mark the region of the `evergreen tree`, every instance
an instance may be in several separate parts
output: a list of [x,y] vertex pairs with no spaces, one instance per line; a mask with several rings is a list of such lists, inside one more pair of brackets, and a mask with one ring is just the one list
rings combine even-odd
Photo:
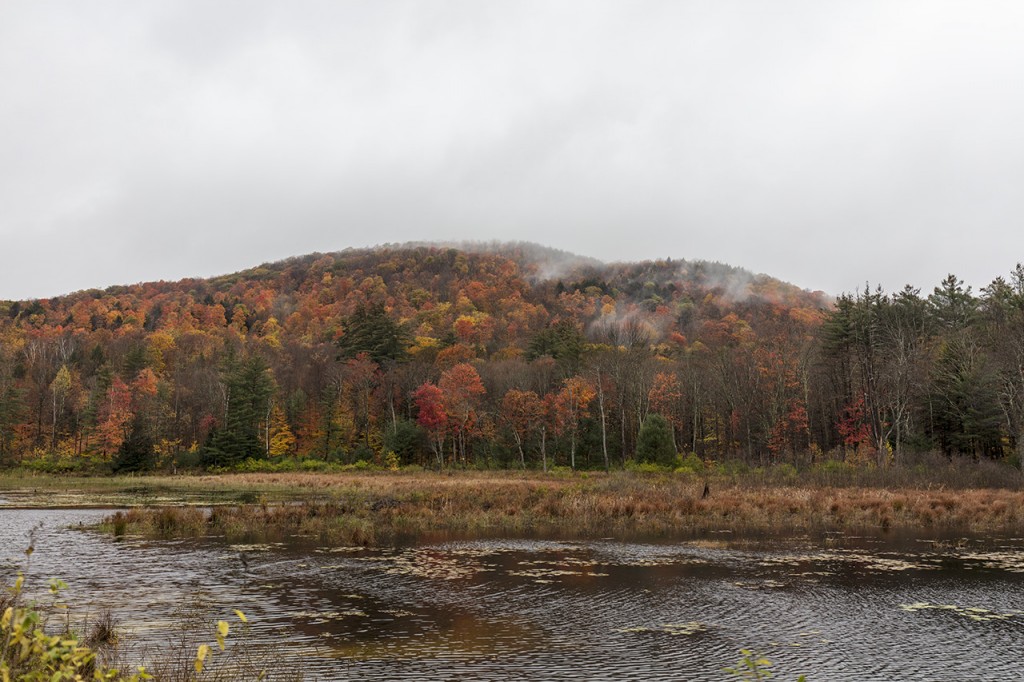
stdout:
[[23,408],[22,394],[11,381],[0,382],[0,461],[6,458],[14,439],[14,430],[19,421]]
[[399,458],[402,464],[411,464],[415,462],[417,454],[425,449],[426,441],[424,430],[413,421],[399,419],[386,429],[384,435],[384,444],[385,450],[394,452]]
[[144,417],[140,414],[133,419],[128,435],[121,444],[112,463],[112,467],[115,472],[137,472],[151,469],[154,462],[154,443]]
[[123,366],[121,374],[125,380],[129,380],[133,378],[142,370],[150,366],[150,359],[148,350],[143,344],[139,343],[130,347],[123,359]]
[[931,433],[940,449],[948,455],[956,453],[974,456],[998,456],[1002,455],[1001,436],[1001,412],[998,395],[998,377],[976,345],[963,339],[955,339],[944,344],[934,367],[931,401]]
[[567,374],[577,374],[580,370],[585,341],[582,333],[575,323],[569,320],[564,320],[537,332],[529,342],[526,355],[527,359],[532,361],[544,356],[549,356],[557,361]]
[[644,422],[639,432],[636,455],[639,462],[658,464],[662,466],[671,466],[674,462],[676,453],[672,437],[671,427],[668,421],[660,415],[655,414],[649,416]]
[[948,330],[961,330],[967,328],[973,320],[978,310],[978,301],[972,294],[970,286],[964,287],[964,282],[951,273],[941,283],[928,298],[931,312],[939,327]]
[[249,458],[259,458],[266,454],[265,442],[260,433],[260,424],[267,416],[274,385],[267,363],[261,356],[255,354],[240,362],[232,354],[226,359],[223,371],[226,397],[226,409],[222,422],[211,433],[206,446],[203,459],[206,465],[227,466]]
[[343,321],[344,335],[338,340],[341,358],[354,358],[361,353],[365,353],[374,361],[380,364],[399,362],[407,359],[407,349],[410,344],[409,334],[404,328],[390,318],[382,304],[368,306],[359,306],[354,313]]

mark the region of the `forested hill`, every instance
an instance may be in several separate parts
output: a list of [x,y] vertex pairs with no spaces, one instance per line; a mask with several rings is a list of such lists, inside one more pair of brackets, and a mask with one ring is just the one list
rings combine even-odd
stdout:
[[314,343],[335,341],[344,334],[342,320],[360,306],[383,305],[389,316],[415,332],[425,346],[451,345],[458,321],[474,323],[477,357],[513,354],[524,349],[528,336],[561,319],[570,319],[588,329],[606,329],[628,317],[661,341],[674,332],[686,334],[699,318],[768,303],[816,309],[826,305],[822,294],[811,294],[772,279],[720,264],[671,260],[611,265],[531,244],[508,245],[470,245],[466,247],[398,246],[295,257],[207,280],[195,279],[113,287],[46,299],[0,303],[5,329],[44,335],[100,336],[95,339],[130,337],[140,339],[154,332],[174,334],[195,331],[254,341],[260,339]]
[[[609,265],[529,243],[458,246],[403,245],[297,257],[221,277],[111,287],[47,299],[0,303],[0,460],[53,457],[108,462],[126,468],[182,460],[224,465],[243,458],[291,455],[346,460],[394,454],[406,462],[603,465],[634,458],[641,428],[654,414],[665,420],[675,448],[708,457],[789,458],[851,446],[879,454],[911,433],[882,433],[892,419],[881,412],[882,387],[864,385],[856,314],[867,302],[843,298],[836,309],[823,294],[807,292],[772,278],[719,264],[670,260]],[[938,302],[917,297],[929,319],[936,319]],[[997,445],[1013,425],[998,424]],[[920,346],[935,354],[934,333]],[[919,406],[906,405],[905,423]]]

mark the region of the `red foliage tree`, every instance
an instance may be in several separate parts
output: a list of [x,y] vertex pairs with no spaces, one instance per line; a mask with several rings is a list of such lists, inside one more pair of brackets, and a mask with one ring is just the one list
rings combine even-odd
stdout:
[[838,431],[844,445],[858,451],[864,447],[870,447],[873,441],[871,427],[866,418],[865,399],[861,397],[846,406],[836,425]]
[[480,399],[486,392],[479,375],[474,367],[466,363],[461,363],[442,373],[438,386],[443,394],[443,401],[453,435],[453,448],[457,448],[458,453],[462,460],[466,460],[466,447],[468,439],[472,434]]
[[448,418],[444,406],[443,393],[439,387],[430,383],[424,383],[412,393],[412,399],[417,411],[417,423],[427,431],[432,451],[437,459],[439,467],[443,466],[444,443],[448,427]]

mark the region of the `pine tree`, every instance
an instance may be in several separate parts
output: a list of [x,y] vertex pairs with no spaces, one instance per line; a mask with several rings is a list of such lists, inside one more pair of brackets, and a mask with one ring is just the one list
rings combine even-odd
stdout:
[[112,463],[112,467],[115,472],[133,472],[144,471],[152,468],[154,461],[154,443],[143,415],[136,415],[132,422],[128,435],[122,442]]
[[655,414],[649,416],[644,422],[639,434],[636,453],[638,461],[666,466],[672,466],[676,454],[672,439],[671,427],[666,419],[660,415]]
[[359,306],[354,313],[343,321],[344,334],[338,342],[341,358],[354,358],[364,352],[375,362],[381,365],[405,360],[410,343],[409,334],[404,328],[389,317],[383,305]]
[[273,393],[274,386],[267,363],[261,356],[254,354],[242,362],[230,354],[225,361],[223,370],[226,399],[225,414],[220,424],[211,433],[204,451],[204,464],[216,466],[227,466],[249,458],[259,458],[266,454],[265,442],[260,436],[260,422],[266,418],[270,399]]

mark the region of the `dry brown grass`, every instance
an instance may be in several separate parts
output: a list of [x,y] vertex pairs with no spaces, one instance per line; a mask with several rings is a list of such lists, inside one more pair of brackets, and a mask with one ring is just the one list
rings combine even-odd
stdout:
[[218,485],[269,491],[284,489],[314,491],[301,502],[216,507],[209,511],[186,508],[135,509],[112,516],[107,523],[109,530],[165,537],[223,534],[230,539],[256,540],[282,535],[306,535],[326,543],[381,544],[442,534],[465,537],[554,535],[578,537],[625,536],[690,536],[708,531],[763,532],[818,532],[859,529],[897,529],[975,533],[1024,531],[1024,492],[994,489],[960,490],[900,490],[848,487],[751,486],[712,484],[712,495],[702,500],[703,482],[679,476],[647,476],[623,473],[568,477],[550,477],[533,474],[321,474],[286,473],[282,474],[237,474],[216,477]]

